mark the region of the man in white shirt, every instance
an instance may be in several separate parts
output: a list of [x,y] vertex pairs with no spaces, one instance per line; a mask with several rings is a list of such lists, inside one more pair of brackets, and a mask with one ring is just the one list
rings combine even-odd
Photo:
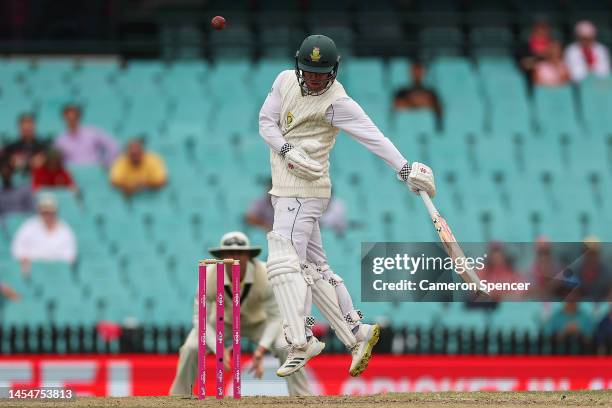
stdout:
[[77,255],[77,247],[75,237],[71,228],[58,217],[56,200],[50,195],[42,195],[38,203],[38,215],[27,220],[18,228],[12,243],[12,251],[13,257],[20,261],[24,275],[29,273],[31,261],[61,261],[73,263]]
[[272,188],[270,192],[274,209],[274,221],[272,230],[268,235],[268,276],[282,316],[285,336],[291,347],[288,358],[276,373],[280,376],[288,376],[299,370],[310,359],[322,352],[325,345],[317,340],[311,329],[314,320],[310,314],[312,301],[329,322],[336,335],[351,352],[352,360],[349,372],[352,376],[359,376],[366,368],[380,333],[379,326],[362,323],[362,313],[356,309],[341,276],[330,268],[322,243],[319,221],[329,204],[331,193],[331,181],[329,175],[329,155],[339,131],[344,131],[386,162],[412,191],[425,190],[432,198],[435,193],[434,178],[430,168],[418,162],[410,164],[388,139],[384,136],[359,105],[347,95],[343,87],[336,79],[339,63],[339,56],[334,42],[324,35],[313,35],[305,38],[296,55],[295,70],[281,71],[261,109],[259,119],[260,134],[270,148],[270,161],[272,169]]
[[577,41],[571,44],[566,48],[564,58],[566,64],[570,72],[571,79],[576,82],[580,81],[590,75],[601,76],[608,76],[610,71],[610,63],[609,52],[607,47],[596,41],[596,27],[589,21],[580,21],[575,28],[575,33]]

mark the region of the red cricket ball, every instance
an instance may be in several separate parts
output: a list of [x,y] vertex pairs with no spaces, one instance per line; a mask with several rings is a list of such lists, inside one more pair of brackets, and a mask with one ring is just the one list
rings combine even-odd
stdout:
[[211,23],[212,28],[216,30],[221,30],[225,28],[226,22],[225,18],[221,16],[216,16],[212,18]]

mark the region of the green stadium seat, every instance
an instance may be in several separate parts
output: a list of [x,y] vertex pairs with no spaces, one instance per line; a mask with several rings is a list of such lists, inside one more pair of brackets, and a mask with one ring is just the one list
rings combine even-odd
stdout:
[[[137,61],[120,70],[117,60],[79,61],[75,66],[32,67],[29,60],[0,60],[0,137],[14,134],[16,115],[36,107],[44,132],[64,129],[58,111],[66,100],[78,101],[85,106],[85,121],[113,132],[121,140],[146,131],[148,147],[165,157],[171,183],[157,194],[144,194],[127,201],[109,185],[107,170],[99,167],[69,167],[83,194],[82,206],[70,191],[53,190],[60,205],[60,214],[75,230],[79,247],[79,260],[75,273],[67,267],[35,263],[31,280],[22,280],[17,263],[10,258],[10,240],[27,215],[8,215],[0,244],[0,278],[22,293],[22,305],[7,303],[2,319],[10,323],[92,324],[104,318],[120,322],[131,316],[144,323],[189,325],[196,284],[196,260],[209,256],[208,251],[228,229],[246,229],[254,243],[266,247],[265,232],[244,225],[243,214],[250,202],[263,193],[262,181],[269,175],[269,149],[258,135],[257,113],[276,75],[283,69],[294,69],[287,59],[264,59],[254,65],[242,57],[217,61],[213,66],[202,60],[170,63]],[[434,117],[430,111],[390,112],[392,92],[409,83],[409,60],[395,57],[385,66],[382,60],[346,57],[340,67],[340,80],[380,128],[410,160],[422,161],[434,167],[439,194],[434,200],[460,242],[485,242],[489,239],[523,242],[544,234],[557,241],[576,241],[593,232],[605,241],[612,237],[606,229],[612,210],[612,186],[609,173],[609,80],[590,78],[578,85],[579,98],[575,100],[571,88],[536,89],[530,101],[525,80],[511,57],[495,57],[474,49],[475,66],[466,58],[437,58],[431,62],[426,82],[439,92],[445,111],[445,132],[437,132]],[[332,154],[331,169],[335,197],[345,202],[351,226],[342,238],[325,229],[323,235],[331,266],[345,278],[345,283],[368,319],[388,318],[395,327],[500,329],[538,332],[541,305],[503,304],[494,312],[469,311],[460,304],[397,303],[360,303],[359,256],[361,242],[391,240],[414,242],[439,241],[423,206],[378,158],[346,134],[339,134]],[[463,34],[454,27],[423,29],[418,38],[430,44],[450,38],[451,53],[463,48]],[[498,28],[475,27],[469,41],[482,51],[500,39],[506,44],[508,35],[503,21]],[[393,21],[388,28],[376,28],[364,50],[402,27]],[[237,32],[230,36],[238,49],[245,46]],[[49,84],[42,89],[31,90],[32,84]],[[469,181],[458,169],[470,169]],[[232,105],[222,103],[232,94]]]
[[32,299],[31,301],[15,302],[10,302],[5,305],[3,323],[9,327],[14,326],[20,326],[29,325],[33,326],[49,324],[49,318],[47,306],[44,303],[36,301],[36,299]]
[[537,87],[534,90],[534,110],[539,128],[541,133],[554,135],[562,133],[579,134],[580,130],[574,106],[574,98],[570,86],[553,88]]
[[540,327],[542,316],[542,304],[535,302],[500,302],[489,323],[490,330],[500,330],[506,333],[512,330],[525,331],[535,335]]
[[406,58],[392,58],[389,62],[388,66],[388,70],[387,79],[389,89],[393,92],[400,88],[409,86],[412,81],[410,69],[410,61]]
[[612,107],[612,81],[605,79],[594,77],[590,77],[579,84],[582,107],[582,113],[585,124],[591,135],[599,137],[604,134],[608,134],[612,131],[612,127],[607,119],[608,113]]

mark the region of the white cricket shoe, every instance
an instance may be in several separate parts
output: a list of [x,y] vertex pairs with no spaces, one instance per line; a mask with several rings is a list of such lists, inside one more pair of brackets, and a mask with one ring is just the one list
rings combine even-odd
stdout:
[[277,376],[282,377],[289,376],[303,367],[308,361],[322,352],[325,347],[325,343],[321,342],[314,336],[312,336],[305,346],[301,349],[290,345],[290,350],[286,360],[279,368],[277,371]]
[[373,347],[377,344],[380,334],[380,327],[377,325],[360,324],[358,331],[355,335],[357,342],[355,346],[351,349],[352,355],[352,360],[349,372],[351,376],[355,377],[360,375],[367,367],[370,359]]

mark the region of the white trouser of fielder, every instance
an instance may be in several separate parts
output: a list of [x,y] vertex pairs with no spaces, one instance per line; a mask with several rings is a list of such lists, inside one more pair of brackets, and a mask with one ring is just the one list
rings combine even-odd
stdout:
[[[323,247],[321,233],[319,225],[319,220],[327,208],[330,199],[324,198],[301,198],[272,196],[271,201],[274,208],[274,222],[272,231],[290,240],[302,264],[309,263],[319,267],[320,273],[325,281],[329,282],[335,291],[337,297],[335,301],[339,307],[343,318],[343,322],[330,321],[341,341],[349,348],[353,345],[354,339],[350,339],[343,335],[336,327],[340,325],[347,325],[349,330],[359,325],[360,313],[354,309],[351,297],[342,279],[329,268],[327,258]],[[306,327],[307,335],[311,335],[310,329]]]
[[[179,359],[176,374],[170,390],[170,395],[177,396],[191,396],[194,382],[197,375],[198,365],[198,332],[197,327],[193,327],[189,333],[184,343],[179,350]],[[292,375],[285,377],[287,384],[289,396],[310,396],[312,393],[303,368]],[[241,336],[257,344],[266,324],[261,324],[249,327],[241,326]],[[283,334],[281,332],[271,351],[281,362],[285,362],[288,352]],[[225,329],[225,333],[231,333],[231,325],[226,325]]]

